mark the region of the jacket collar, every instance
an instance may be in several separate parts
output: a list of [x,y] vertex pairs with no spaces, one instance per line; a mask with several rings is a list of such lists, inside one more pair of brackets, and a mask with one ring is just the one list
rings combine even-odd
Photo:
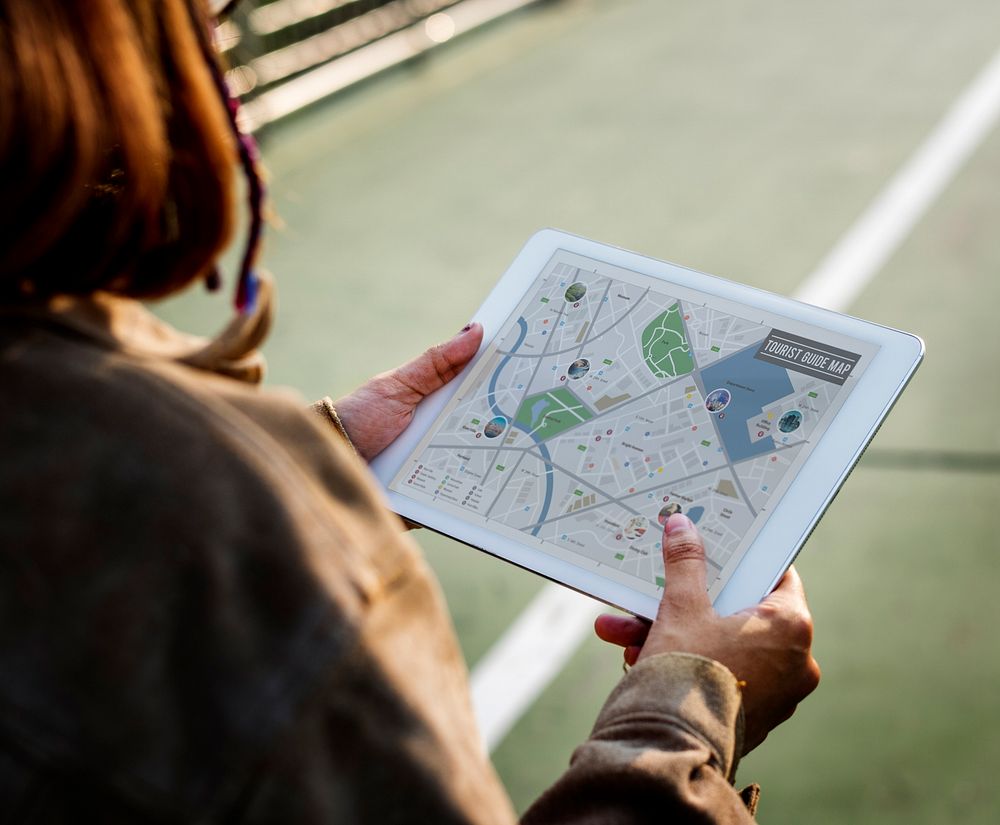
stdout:
[[109,293],[99,292],[86,296],[56,296],[43,304],[7,305],[0,307],[0,317],[16,317],[33,319],[66,328],[101,345],[137,356],[167,359],[250,383],[259,383],[263,378],[265,367],[264,356],[257,350],[269,332],[273,316],[273,282],[268,276],[259,275],[260,285],[255,310],[248,315],[238,315],[214,338],[209,339],[181,332],[155,316],[138,301]]

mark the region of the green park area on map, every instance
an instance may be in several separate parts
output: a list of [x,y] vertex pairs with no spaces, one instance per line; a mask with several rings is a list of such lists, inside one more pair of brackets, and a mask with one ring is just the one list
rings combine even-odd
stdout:
[[527,430],[533,433],[536,440],[541,441],[555,436],[569,428],[593,418],[593,414],[569,389],[561,387],[527,396],[522,402],[515,417],[517,423]]
[[689,345],[686,339],[679,304],[675,303],[646,327],[642,335],[642,354],[654,376],[658,378],[671,378],[690,373],[694,368],[694,362]]

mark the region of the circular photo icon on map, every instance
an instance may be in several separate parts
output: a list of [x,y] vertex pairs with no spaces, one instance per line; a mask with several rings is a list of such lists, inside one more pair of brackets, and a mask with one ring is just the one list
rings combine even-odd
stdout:
[[802,421],[802,413],[797,410],[792,410],[783,414],[778,421],[778,427],[781,432],[786,433],[791,433],[798,429]]
[[499,436],[504,432],[508,425],[507,419],[502,416],[497,416],[490,420],[484,427],[483,432],[487,438],[495,438]]
[[705,402],[705,406],[708,411],[712,413],[720,412],[728,406],[732,398],[730,391],[723,388],[713,390],[708,395]]
[[682,506],[676,503],[671,503],[664,506],[659,512],[657,518],[660,525],[665,525],[670,516],[682,512]]
[[590,363],[588,359],[580,358],[573,362],[567,370],[568,377],[575,380],[581,378],[589,372],[590,367]]
[[574,303],[579,301],[583,298],[587,291],[586,285],[580,282],[575,282],[566,289],[565,296],[565,300],[569,303]]
[[632,517],[625,525],[623,529],[623,533],[626,538],[632,540],[641,538],[645,533],[647,529],[647,519],[640,517]]

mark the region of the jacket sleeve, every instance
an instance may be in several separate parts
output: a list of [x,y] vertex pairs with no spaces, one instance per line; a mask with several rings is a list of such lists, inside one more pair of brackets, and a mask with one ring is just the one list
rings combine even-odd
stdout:
[[590,738],[574,752],[569,769],[525,814],[522,825],[605,823],[751,823],[751,808],[731,784],[742,743],[742,710],[739,689],[732,674],[718,662],[687,654],[669,654],[651,657],[632,668],[610,696],[599,715]]
[[[759,789],[752,785],[738,795],[731,783],[742,747],[742,709],[740,691],[732,674],[719,663],[693,655],[671,654],[649,658],[631,669],[609,697],[596,722],[590,738],[574,752],[569,770],[530,808],[523,820],[524,825],[551,823],[626,823],[674,821],[682,822],[735,823],[752,821]],[[332,403],[325,397],[311,407],[347,440],[332,411]]]
[[342,440],[356,452],[356,450],[330,398],[326,396],[310,405],[309,409],[317,415],[333,429]]
[[[742,747],[742,708],[740,691],[732,674],[719,663],[693,655],[671,654],[648,658],[631,669],[608,698],[587,741],[574,752],[568,771],[525,813],[523,825],[602,823],[607,824],[654,822],[751,823],[756,789],[742,799],[731,784]],[[410,816],[420,809],[438,822],[509,822],[510,806],[498,798],[495,776],[471,753],[457,760],[445,756],[440,742],[426,749],[439,754],[425,764],[449,765],[445,771],[430,770],[416,783],[426,791],[440,784],[430,798],[456,806],[449,811],[421,806],[412,788],[408,794]],[[392,611],[403,620],[382,628],[367,649],[376,651],[397,634],[425,639],[437,637],[438,632],[412,633],[425,612],[414,605]],[[442,740],[467,737],[458,731],[473,724],[464,705],[456,700]],[[435,716],[427,707],[427,699],[442,701],[446,692],[429,689],[418,678],[415,691],[403,703]],[[397,649],[391,660],[409,659],[411,669],[429,653]],[[330,400],[324,399],[312,407],[339,432],[327,408]],[[306,725],[313,731],[329,727],[330,708],[326,705],[318,714],[326,717],[326,725]],[[315,743],[316,751],[330,753],[335,749],[329,739]],[[397,773],[423,772],[419,758]],[[311,750],[296,736],[299,757]],[[356,712],[366,691],[358,691],[352,705]],[[402,812],[382,810],[378,818],[390,819]],[[364,784],[367,770],[355,776],[353,784]],[[390,751],[377,758],[382,765],[391,763]],[[363,792],[362,799],[386,798],[382,795]],[[459,775],[464,792],[450,786]],[[369,675],[367,685],[382,681]],[[454,671],[462,670],[460,663],[452,663]],[[393,741],[388,731],[380,738]],[[337,774],[349,773],[342,764]],[[348,737],[358,744],[358,734]]]

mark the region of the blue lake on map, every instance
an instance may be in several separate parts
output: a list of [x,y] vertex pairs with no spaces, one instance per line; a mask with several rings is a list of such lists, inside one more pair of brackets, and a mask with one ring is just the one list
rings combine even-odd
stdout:
[[764,407],[792,393],[794,389],[785,369],[754,357],[757,347],[753,346],[701,371],[706,394],[718,388],[724,388],[730,391],[732,398],[724,411],[724,418],[715,413],[716,423],[731,461],[737,462],[772,451],[775,447],[773,439],[768,437],[754,443],[750,441],[747,425],[748,419],[761,415]]

